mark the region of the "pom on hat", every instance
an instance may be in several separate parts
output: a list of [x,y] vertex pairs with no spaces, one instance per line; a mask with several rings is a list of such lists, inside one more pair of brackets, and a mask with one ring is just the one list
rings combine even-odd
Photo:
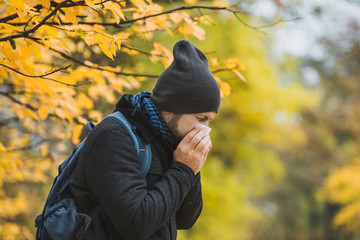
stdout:
[[221,98],[219,85],[217,83],[209,68],[208,60],[202,51],[189,41],[185,40],[180,40],[175,45],[173,51],[174,59],[171,65],[160,75],[156,84],[152,92],[151,99],[160,110],[176,113],[193,113],[212,112],[210,111],[218,112]]

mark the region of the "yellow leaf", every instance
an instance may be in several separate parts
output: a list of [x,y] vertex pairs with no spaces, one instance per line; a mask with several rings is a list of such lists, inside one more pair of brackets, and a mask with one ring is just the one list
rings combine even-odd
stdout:
[[45,9],[49,9],[51,5],[50,0],[39,0],[39,4],[41,4]]
[[93,35],[86,35],[84,39],[85,43],[89,46],[90,46],[96,43],[95,39]]
[[170,30],[163,21],[158,19],[157,21],[156,19],[156,25],[164,27],[164,29],[168,32],[170,36],[173,36],[172,32]]
[[20,120],[22,120],[25,116],[24,109],[25,111],[25,109],[15,104],[14,103],[11,107],[11,110],[16,112],[16,113]]
[[193,29],[194,27],[194,32],[192,34],[197,38],[200,40],[205,40],[205,30],[199,26],[195,24],[194,23]]
[[49,113],[49,111],[48,106],[43,105],[39,107],[38,112],[40,119],[42,120],[46,119]]
[[93,0],[85,0],[85,4],[89,6],[90,7],[95,8],[95,2],[97,1]]
[[212,2],[212,5],[216,7],[223,7],[227,8],[230,7],[230,3],[228,1],[224,0],[216,0]]
[[93,102],[89,97],[82,93],[80,93],[77,97],[77,103],[79,108],[92,109],[93,109],[94,105],[93,106]]
[[39,1],[37,0],[23,0],[23,2],[29,6],[31,8],[37,5]]
[[112,2],[106,2],[111,4],[110,9],[110,11],[111,9],[113,13],[117,15],[124,20],[125,20],[125,16],[121,9],[120,5],[116,3]]
[[183,35],[193,34],[195,32],[194,28],[192,24],[184,23],[186,24],[184,24],[178,28],[178,30],[179,32],[185,34]]
[[0,23],[0,28],[4,28],[10,30],[21,32],[23,31],[23,30],[10,24],[2,23]]
[[98,43],[98,44],[100,48],[106,56],[112,59],[112,61],[113,59],[114,61],[113,56],[111,52],[108,47],[107,47],[103,44],[102,43]]
[[221,97],[225,97],[230,95],[231,93],[231,89],[230,84],[227,83],[222,81],[218,76],[214,76],[214,77],[219,85],[220,89]]
[[78,117],[78,121],[82,124],[84,124],[84,125],[88,122],[87,119],[86,119],[82,117]]
[[127,40],[131,34],[131,33],[124,32],[120,32],[116,34],[115,35],[115,39],[122,40]]
[[105,33],[106,31],[105,32],[105,27],[101,25],[97,24],[96,23],[93,27],[93,29],[97,32],[101,33]]
[[25,110],[25,114],[29,115],[31,117],[36,120],[39,120],[39,116],[32,111],[33,110],[27,109]]
[[67,118],[66,117],[66,114],[64,110],[61,108],[56,108],[55,110],[55,114],[59,117],[63,119]]
[[20,0],[10,0],[10,1],[13,5],[14,7],[20,10],[24,10],[25,6],[24,1]]
[[6,147],[0,142],[0,153],[2,153],[6,151]]
[[196,5],[198,2],[198,0],[185,0],[186,4],[191,5]]
[[243,82],[247,83],[247,81],[243,75],[238,71],[234,69],[234,70],[231,71],[236,74]]
[[175,22],[173,23],[177,24],[183,20],[184,19],[184,15],[183,14],[178,12],[173,12],[175,13],[171,13],[169,16],[172,22]]
[[104,34],[95,34],[94,37],[95,42],[97,43],[101,43],[105,45],[109,45],[110,43],[114,38],[110,36],[108,36]]
[[112,41],[110,44],[110,49],[113,56],[116,56],[116,45],[115,41]]
[[169,65],[169,60],[166,58],[161,58],[161,61],[165,68],[167,68]]
[[211,58],[210,60],[212,64],[212,66],[218,66],[219,64],[217,58]]
[[117,45],[119,50],[121,49],[121,41],[117,39],[118,40],[114,40],[114,41]]
[[73,131],[72,140],[73,144],[77,145],[78,144],[80,143],[80,139],[79,138],[81,134],[83,127],[83,125],[82,124],[78,124],[74,129]]
[[24,167],[24,165],[23,161],[19,160],[21,159],[15,158],[14,161],[16,165],[20,167]]
[[33,52],[33,46],[31,44],[27,45],[29,44],[24,44],[26,45],[21,46],[21,52],[22,56],[24,59],[28,59],[32,56]]
[[228,59],[225,63],[227,68],[232,69],[239,67],[240,70],[245,70],[246,68],[244,64],[238,59],[234,58],[232,58]]
[[43,144],[40,146],[40,150],[41,156],[45,157],[49,154],[50,150],[49,145],[47,144]]
[[47,40],[43,39],[41,39],[41,41],[46,48],[49,49],[50,47],[50,46]]
[[76,8],[72,7],[71,8],[67,8],[65,12],[65,16],[68,21],[74,24],[78,24],[77,15],[78,12]]

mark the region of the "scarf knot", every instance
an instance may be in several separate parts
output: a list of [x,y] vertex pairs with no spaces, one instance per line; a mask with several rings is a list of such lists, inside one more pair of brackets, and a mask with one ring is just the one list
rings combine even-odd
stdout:
[[137,113],[135,112],[140,112],[147,116],[150,121],[155,128],[159,131],[164,139],[172,146],[173,146],[173,142],[171,134],[169,131],[164,119],[163,118],[160,112],[153,102],[152,102],[150,98],[151,94],[152,93],[144,91],[137,94],[129,98],[132,105],[134,108],[133,114]]

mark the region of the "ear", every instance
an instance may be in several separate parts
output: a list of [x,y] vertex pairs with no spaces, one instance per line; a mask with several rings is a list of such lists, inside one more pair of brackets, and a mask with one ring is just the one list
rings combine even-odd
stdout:
[[171,114],[173,113],[169,112],[160,110],[160,112],[162,116],[166,123],[168,122],[169,118],[171,118]]

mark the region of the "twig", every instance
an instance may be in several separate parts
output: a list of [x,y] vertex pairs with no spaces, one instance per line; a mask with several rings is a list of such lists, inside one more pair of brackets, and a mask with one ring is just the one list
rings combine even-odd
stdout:
[[219,72],[230,71],[235,69],[238,67],[233,67],[235,68],[227,68],[217,69],[211,72],[214,74]]
[[121,46],[130,50],[133,50],[148,56],[153,56],[162,57],[166,57],[165,55],[159,54],[154,54],[138,49],[139,48],[130,47],[126,45],[122,44]]
[[[113,23],[93,22],[78,22],[79,25],[97,25],[110,26],[114,26],[116,27],[120,25],[125,25],[144,20],[146,19],[155,17],[172,13],[178,11],[186,10],[199,9],[220,10],[227,10],[233,12],[241,12],[229,9],[225,7],[221,7],[203,6],[184,6],[182,7],[176,8],[166,11],[154,14],[149,15],[139,18],[123,21],[117,24],[118,23],[113,22]],[[54,22],[48,22],[47,25],[58,25],[58,23]],[[11,23],[15,26],[23,25],[26,23]],[[73,23],[67,22],[63,22],[62,25],[73,25]]]
[[101,67],[97,67],[89,65],[83,62],[68,55],[60,51],[54,49],[50,47],[49,49],[59,54],[63,57],[65,58],[88,68],[95,69],[103,71],[105,71],[117,74],[118,75],[128,76],[139,77],[158,78],[159,76],[159,75],[141,74],[128,73],[120,71],[115,71]]
[[11,70],[23,76],[31,78],[39,78],[56,82],[63,85],[75,87],[79,86],[79,84],[73,84],[65,83],[55,79],[45,77],[60,71],[65,70],[71,66],[72,65],[69,65],[65,67],[57,69],[42,75],[29,75],[21,72],[17,70],[6,65],[0,63],[0,66],[2,66]]
[[236,18],[244,25],[249,28],[253,29],[264,34],[268,34],[260,29],[271,27],[276,25],[282,22],[289,22],[299,20],[305,18],[303,17],[298,17],[291,19],[287,20],[281,19],[269,24],[260,26],[253,26],[249,24],[248,24],[238,16],[238,12],[236,11],[232,11],[230,8],[229,11],[233,13]]
[[[197,6],[184,6],[176,8],[166,11],[154,14],[149,15],[139,18],[129,20],[121,21],[120,23],[110,22],[112,23],[104,22],[78,22],[79,25],[99,25],[106,26],[121,27],[121,25],[126,25],[134,23],[140,21],[159,16],[168,14],[179,11],[196,9],[203,15],[200,9],[206,9],[215,11],[222,10],[227,11],[233,13],[236,18],[244,25],[249,28],[253,29],[259,32],[266,34],[267,33],[259,29],[271,27],[276,25],[282,22],[289,22],[299,20],[305,17],[298,17],[291,19],[287,20],[281,19],[269,24],[260,26],[254,26],[247,23],[242,19],[240,18],[238,14],[245,14],[241,11],[231,9],[226,7],[204,6],[195,5]],[[10,23],[14,26],[19,26],[24,25],[27,23]],[[58,25],[58,23],[54,22],[45,23],[50,26],[53,25]],[[73,23],[69,22],[62,22],[62,25],[73,25]],[[69,4],[63,7],[68,7],[73,6]],[[78,6],[83,1],[76,3]]]
[[4,38],[0,38],[0,42],[3,41],[11,41],[14,39],[22,37],[26,37],[30,34],[35,32],[38,29],[50,18],[54,15],[56,14],[56,12],[68,2],[72,0],[65,0],[65,1],[60,3],[50,14],[45,17],[44,18],[42,21],[31,29],[23,32],[19,34],[14,35],[5,37]]

